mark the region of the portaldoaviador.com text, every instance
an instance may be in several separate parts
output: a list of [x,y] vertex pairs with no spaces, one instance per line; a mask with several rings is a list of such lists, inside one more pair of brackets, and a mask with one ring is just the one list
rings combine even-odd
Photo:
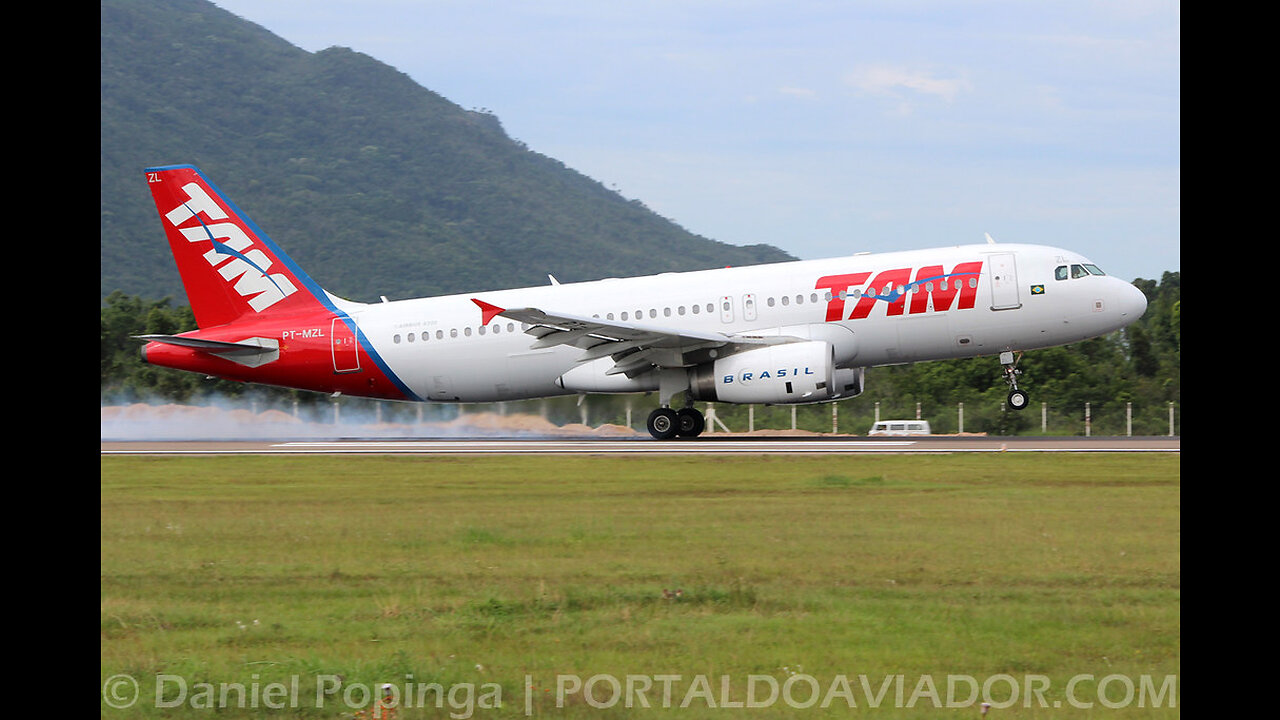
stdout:
[[813,708],[1011,708],[1066,708],[1100,710],[1127,708],[1177,708],[1177,675],[1077,674],[1061,682],[1039,674],[995,674],[983,677],[966,674],[879,675],[853,674],[819,675],[787,670],[782,677],[764,674],[729,675],[641,674],[560,674],[544,679],[526,674],[521,692],[512,692],[498,683],[442,683],[417,681],[411,676],[375,683],[348,682],[338,675],[290,676],[284,680],[217,683],[191,680],[177,675],[160,674],[142,679],[123,674],[110,676],[103,685],[103,700],[108,708],[122,709],[145,703],[157,708],[290,710],[308,707],[341,711],[366,711],[366,717],[384,717],[394,709],[439,709],[459,720],[514,706],[528,714],[559,709],[706,709],[747,710],[781,706],[797,710]]

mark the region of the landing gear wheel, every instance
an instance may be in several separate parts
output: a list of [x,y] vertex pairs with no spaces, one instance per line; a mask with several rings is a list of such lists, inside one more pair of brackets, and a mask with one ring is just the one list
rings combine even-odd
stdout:
[[649,432],[655,439],[664,440],[673,438],[677,435],[679,428],[677,413],[669,408],[657,408],[649,416],[646,424]]
[[1009,394],[1007,399],[1009,407],[1015,410],[1022,410],[1026,408],[1029,403],[1029,397],[1025,391],[1014,389]]
[[705,428],[705,421],[702,414],[695,408],[691,407],[687,407],[677,411],[677,434],[683,437],[696,437],[702,433]]

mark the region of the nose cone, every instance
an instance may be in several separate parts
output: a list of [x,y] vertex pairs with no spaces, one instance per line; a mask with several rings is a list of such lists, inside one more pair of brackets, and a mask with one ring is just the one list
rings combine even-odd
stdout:
[[1126,323],[1134,322],[1142,316],[1147,308],[1147,301],[1145,295],[1134,285],[1124,282],[1117,299],[1122,321]]

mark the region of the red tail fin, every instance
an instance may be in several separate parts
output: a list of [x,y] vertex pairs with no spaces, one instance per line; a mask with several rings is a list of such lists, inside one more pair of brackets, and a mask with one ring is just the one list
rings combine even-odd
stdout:
[[198,325],[203,328],[226,324],[248,314],[316,309],[330,306],[325,293],[196,168],[191,166],[171,166],[146,169],[146,176]]

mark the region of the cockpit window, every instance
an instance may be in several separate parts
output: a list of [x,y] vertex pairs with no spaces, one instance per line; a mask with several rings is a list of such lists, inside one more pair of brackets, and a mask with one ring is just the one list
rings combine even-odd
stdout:
[[1068,271],[1071,279],[1086,277],[1090,275],[1103,276],[1107,275],[1102,270],[1095,265],[1091,264],[1073,264],[1068,267],[1067,265],[1062,265],[1055,268],[1054,274],[1055,280],[1064,280],[1068,279]]

